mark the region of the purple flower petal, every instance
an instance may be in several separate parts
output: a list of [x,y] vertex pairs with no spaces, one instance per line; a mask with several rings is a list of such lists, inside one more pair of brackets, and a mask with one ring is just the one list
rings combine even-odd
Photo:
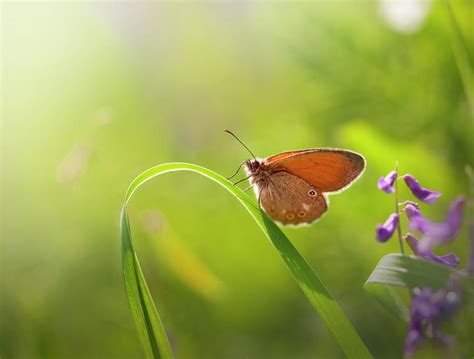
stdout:
[[441,289],[435,291],[429,288],[415,288],[412,292],[412,298],[410,310],[410,322],[404,348],[405,356],[411,357],[426,338],[432,338],[444,345],[449,345],[453,342],[441,332],[440,327],[441,321],[450,317],[459,306],[459,300],[452,300],[453,297],[459,298],[459,293]]
[[420,231],[424,236],[418,248],[420,252],[428,252],[432,247],[447,243],[453,239],[459,232],[462,223],[463,215],[463,209],[465,202],[464,197],[458,197],[452,202],[447,216],[445,222],[441,223],[434,223],[425,218],[421,213],[420,210],[409,204],[405,207],[405,212],[410,220],[410,229]]
[[430,251],[422,252],[419,250],[419,246],[420,242],[413,234],[407,233],[404,238],[407,242],[410,247],[416,255],[427,260],[442,264],[454,268],[458,266],[460,261],[459,257],[456,254],[452,253],[446,255],[440,256],[436,255]]
[[470,221],[468,229],[470,245],[470,251],[468,267],[468,271],[473,274],[474,274],[474,218],[471,218]]
[[442,256],[436,256],[439,262],[439,263],[444,264],[450,267],[455,268],[459,265],[460,261],[459,257],[454,253],[450,253]]
[[388,175],[379,179],[377,185],[379,189],[387,193],[394,193],[395,189],[394,190],[393,185],[398,175],[396,171],[391,171]]
[[382,242],[386,242],[393,234],[397,227],[399,220],[399,215],[395,213],[391,214],[383,225],[377,225],[376,230],[376,237],[377,241]]
[[405,357],[410,357],[414,355],[418,346],[422,343],[423,339],[422,333],[421,330],[415,329],[410,329],[406,337],[404,345],[404,351]]
[[428,189],[421,187],[416,179],[410,174],[403,175],[403,177],[412,194],[420,200],[428,204],[434,204],[442,194],[440,192],[432,191]]
[[435,291],[429,288],[422,288],[422,289],[413,291],[413,294],[411,308],[411,318],[427,322],[440,315],[444,301],[445,303],[446,292],[442,289]]
[[410,222],[410,227],[412,230],[416,230],[424,234],[427,232],[429,228],[433,223],[426,219],[421,213],[418,207],[416,207],[411,204],[407,204],[404,210]]

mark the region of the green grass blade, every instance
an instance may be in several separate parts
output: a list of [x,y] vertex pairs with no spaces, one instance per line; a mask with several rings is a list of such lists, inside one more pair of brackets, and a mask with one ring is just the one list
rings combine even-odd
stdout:
[[383,257],[379,262],[374,270],[369,277],[365,285],[376,284],[384,284],[410,288],[419,287],[427,287],[436,289],[445,287],[449,277],[453,270],[448,267],[432,262],[412,257],[399,254],[390,254]]
[[326,326],[335,337],[341,348],[348,358],[371,358],[372,356],[363,342],[340,307],[310,266],[275,223],[266,216],[249,196],[222,176],[204,167],[185,163],[168,163],[149,168],[132,181],[127,192],[121,218],[122,264],[128,297],[139,334],[148,356],[155,357],[173,357],[169,346],[164,329],[147,287],[133,248],[125,209],[130,198],[140,185],[157,176],[165,173],[179,171],[191,171],[202,175],[219,184],[236,197],[254,219],[280,255],[314,308],[319,314]]
[[121,212],[121,241],[122,267],[126,292],[132,312],[145,353],[147,358],[173,358],[173,356],[167,337],[140,267],[139,262],[132,244],[131,235],[127,214],[124,206]]
[[447,16],[451,26],[451,43],[454,56],[460,75],[461,80],[463,85],[468,104],[470,109],[471,119],[474,119],[474,78],[461,30],[454,14],[450,0],[445,0],[441,2],[445,5]]

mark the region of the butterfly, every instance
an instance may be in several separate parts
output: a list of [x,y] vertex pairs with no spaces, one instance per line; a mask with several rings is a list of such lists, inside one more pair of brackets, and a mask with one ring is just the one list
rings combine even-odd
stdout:
[[[238,137],[229,130],[224,130],[235,137],[249,152],[254,159],[243,161],[248,176],[236,184],[246,179],[250,180],[251,185],[255,190],[259,205],[271,219],[285,225],[291,225],[310,224],[320,217],[327,211],[329,203],[328,194],[338,193],[346,189],[360,177],[365,170],[366,162],[363,156],[350,150],[331,148],[317,148],[284,152],[259,160]],[[240,168],[229,179],[237,174]]]

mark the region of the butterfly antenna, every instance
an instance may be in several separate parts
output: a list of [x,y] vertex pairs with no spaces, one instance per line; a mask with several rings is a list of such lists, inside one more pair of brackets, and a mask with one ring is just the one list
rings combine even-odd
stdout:
[[247,149],[247,150],[252,156],[256,161],[256,157],[255,156],[249,148],[237,137],[234,133],[229,130],[225,129],[227,130],[223,130],[233,136],[238,142],[242,144],[245,149]]

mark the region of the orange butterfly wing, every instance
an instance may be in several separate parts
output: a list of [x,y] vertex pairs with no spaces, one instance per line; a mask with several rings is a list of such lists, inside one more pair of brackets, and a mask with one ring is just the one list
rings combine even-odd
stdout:
[[264,160],[264,165],[273,171],[284,171],[301,178],[313,186],[321,192],[334,192],[342,190],[346,187],[361,175],[365,168],[365,160],[363,156],[351,151],[339,149],[322,148],[285,152],[269,157]]

